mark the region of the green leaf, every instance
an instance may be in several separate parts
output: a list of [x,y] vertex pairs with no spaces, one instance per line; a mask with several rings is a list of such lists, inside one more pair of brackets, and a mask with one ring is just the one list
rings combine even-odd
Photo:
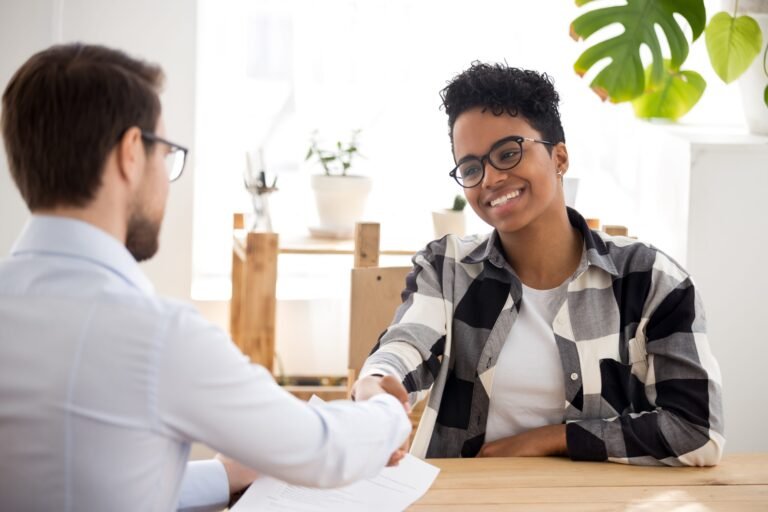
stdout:
[[768,87],[767,85],[764,91],[764,102],[766,105],[767,108],[768,106]]
[[[596,75],[590,86],[601,98],[616,102],[629,101],[643,94],[647,88],[646,81],[650,80],[652,86],[658,85],[664,78],[662,47],[654,27],[659,26],[665,35],[673,68],[678,69],[688,56],[689,44],[673,14],[678,12],[691,26],[694,41],[704,31],[706,16],[703,0],[627,0],[627,5],[612,6],[595,9],[576,18],[571,25],[571,36],[575,39],[586,39],[599,30],[618,23],[625,29],[621,34],[596,44],[583,52],[574,65],[575,72],[581,76],[602,59],[610,59],[610,63]],[[652,54],[651,73],[646,78],[639,50],[645,44]],[[578,6],[595,0],[576,0]]]
[[[706,87],[706,81],[697,73],[693,71],[683,71],[672,69],[670,61],[664,60],[666,74],[661,84],[655,88],[649,90],[632,102],[636,117],[647,119],[656,118],[666,119],[674,121],[686,114],[700,99]],[[651,71],[650,66],[646,69],[646,76],[650,75]]]
[[736,18],[725,12],[718,12],[711,20],[705,31],[705,40],[711,64],[717,75],[726,83],[730,83],[736,79],[745,71],[760,52],[762,45],[762,37],[759,25],[752,17],[744,15]]
[[306,161],[308,160],[312,157],[313,153],[313,148],[311,147],[309,148],[304,160]]

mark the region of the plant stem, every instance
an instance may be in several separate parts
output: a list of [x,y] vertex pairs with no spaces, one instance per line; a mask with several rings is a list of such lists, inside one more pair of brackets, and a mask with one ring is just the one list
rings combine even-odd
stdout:
[[735,18],[737,14],[738,10],[738,8],[739,0],[735,0],[734,10],[733,17]]
[[768,76],[768,42],[765,49],[764,54],[763,69],[766,76]]

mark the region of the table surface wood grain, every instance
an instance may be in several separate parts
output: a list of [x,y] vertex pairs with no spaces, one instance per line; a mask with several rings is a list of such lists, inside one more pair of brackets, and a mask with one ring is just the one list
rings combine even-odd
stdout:
[[494,458],[472,459],[430,459],[429,462],[442,470],[430,490],[407,510],[416,512],[435,511],[571,511],[575,510],[602,511],[624,510],[641,512],[650,511],[768,511],[768,453],[728,454],[718,466],[708,468],[631,466],[613,463],[574,462],[563,458]]

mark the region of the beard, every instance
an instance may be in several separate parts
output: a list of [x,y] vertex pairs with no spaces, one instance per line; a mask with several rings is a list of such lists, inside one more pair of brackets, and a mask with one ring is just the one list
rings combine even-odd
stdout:
[[154,222],[141,212],[134,212],[129,219],[126,238],[126,247],[129,252],[134,258],[138,262],[147,260],[154,256],[158,249],[159,245],[158,237],[159,239],[160,221]]

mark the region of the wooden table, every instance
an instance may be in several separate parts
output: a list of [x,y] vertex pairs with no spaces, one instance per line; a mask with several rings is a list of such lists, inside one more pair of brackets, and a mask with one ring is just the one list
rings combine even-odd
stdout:
[[439,467],[441,471],[431,489],[408,510],[416,512],[435,511],[612,511],[619,510],[639,512],[674,511],[696,512],[701,511],[768,511],[768,453],[756,454],[733,454],[726,456],[718,466],[710,468],[683,468],[630,466],[612,463],[573,462],[567,459],[553,458],[429,459],[430,463]]

